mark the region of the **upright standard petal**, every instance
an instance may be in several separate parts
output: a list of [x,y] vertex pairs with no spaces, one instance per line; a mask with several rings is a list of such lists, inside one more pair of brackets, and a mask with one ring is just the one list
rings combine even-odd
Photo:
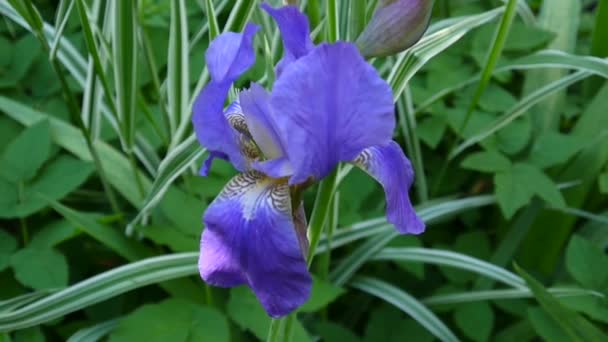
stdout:
[[289,189],[286,183],[271,179],[256,171],[249,171],[233,178],[208,208],[204,217],[206,228],[202,234],[199,270],[202,278],[210,284],[227,287],[245,284],[250,286],[270,316],[277,317],[286,315],[304,303],[309,297],[312,281],[307,269],[303,254],[300,249],[294,226]]
[[254,140],[264,154],[267,159],[275,159],[284,155],[283,146],[276,127],[273,113],[270,107],[270,95],[258,83],[252,83],[249,89],[242,91],[239,95],[240,104],[242,109],[247,126]]
[[376,70],[363,59],[355,46],[349,43],[338,43],[334,44],[321,44],[310,53],[291,64],[275,84],[270,104],[276,113],[275,119],[285,144],[286,153],[294,172],[289,184],[300,183],[312,176],[316,179],[324,178],[340,161],[349,161],[355,158],[360,151],[370,146],[386,144],[390,141],[395,124],[393,99],[389,85],[381,79]]
[[253,38],[258,29],[256,25],[248,24],[243,34],[229,32],[218,36],[210,45],[205,57],[211,76],[211,80],[199,94],[193,106],[193,125],[199,142],[210,151],[220,153],[226,156],[231,163],[239,170],[244,170],[246,166],[245,160],[241,154],[237,133],[230,125],[225,117],[223,109],[231,84],[254,63],[255,53],[253,49]]
[[296,60],[306,55],[313,49],[314,45],[310,37],[310,30],[308,20],[304,14],[300,12],[297,6],[286,6],[276,9],[264,2],[261,6],[276,22],[281,33],[284,49],[284,56],[277,66],[277,75],[281,75],[286,66]]
[[387,218],[388,222],[392,223],[400,233],[409,234],[420,234],[426,229],[423,221],[417,216],[409,198],[408,192],[414,179],[414,173],[411,165],[398,144],[392,141],[385,145],[369,147],[362,151],[353,162],[379,182],[383,187],[386,195],[387,209]]

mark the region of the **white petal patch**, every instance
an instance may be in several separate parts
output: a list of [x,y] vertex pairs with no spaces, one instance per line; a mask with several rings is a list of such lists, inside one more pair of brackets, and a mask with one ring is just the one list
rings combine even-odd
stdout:
[[237,197],[242,206],[242,215],[247,220],[251,220],[255,217],[257,209],[261,207],[269,208],[278,213],[290,217],[292,212],[289,187],[285,181],[280,181],[272,179],[257,171],[249,171],[233,177],[218,196],[216,200],[235,200]]

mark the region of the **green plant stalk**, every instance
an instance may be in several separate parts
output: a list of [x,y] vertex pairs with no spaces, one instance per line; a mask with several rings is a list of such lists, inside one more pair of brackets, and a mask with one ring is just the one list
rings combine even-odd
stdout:
[[365,27],[366,21],[366,1],[361,1],[355,0],[350,2],[350,20],[346,22],[349,26],[350,41],[355,41],[358,37]]
[[281,322],[280,320],[272,319],[270,325],[268,335],[266,340],[267,342],[271,342],[278,341],[280,336],[279,335],[281,328]]
[[326,6],[327,30],[326,32],[327,36],[327,42],[332,43],[338,40],[340,35],[339,31],[338,8],[337,0],[326,0]]
[[398,109],[398,113],[399,125],[406,144],[407,152],[411,159],[415,173],[415,185],[419,199],[421,203],[427,202],[429,198],[427,180],[424,171],[424,162],[422,157],[422,153],[419,140],[416,134],[416,127],[415,110],[413,104],[412,96],[409,87],[406,87],[403,96],[397,101]]
[[136,17],[137,9],[134,2],[129,1],[128,2],[115,0],[114,5],[114,28],[112,37],[112,41],[114,69],[114,78],[116,87],[116,112],[121,133],[121,141],[123,146],[123,150],[127,155],[133,174],[139,194],[143,197],[145,193],[143,184],[138,172],[137,164],[135,159],[133,150],[135,142],[135,109],[137,93],[137,45],[136,30],[137,22]]
[[[65,76],[56,58],[50,61],[53,69],[59,79],[64,96],[67,103],[69,112],[72,120],[76,121],[77,125],[85,139],[87,147],[98,171],[102,185],[114,213],[121,216],[121,211],[115,195],[108,182],[98,154],[94,146],[89,130],[85,125],[79,112],[77,103],[74,95],[69,87]],[[38,22],[30,17],[38,15],[30,0],[25,0],[24,4],[28,10],[29,16],[25,18],[40,42],[45,52],[50,53],[50,47],[42,32],[43,26],[35,24]]]
[[463,122],[457,133],[457,139],[465,130],[473,112],[491,79],[494,70],[502,53],[505,43],[509,33],[512,22],[516,13],[517,5],[518,0],[509,0],[507,4],[496,32],[491,50],[486,59],[485,65],[481,75],[481,79],[474,94],[473,99],[468,108],[467,113]]
[[[608,56],[608,44],[605,43],[608,41],[608,0],[600,0],[597,8],[594,29],[592,34],[591,49],[591,55],[599,57],[604,57]],[[605,81],[604,79],[594,76],[585,83],[585,93],[586,97],[590,98],[595,95]]]
[[[157,72],[157,64],[152,50],[148,33],[144,25],[140,22],[138,26],[139,28],[139,40],[144,52],[146,63],[150,73],[153,86],[157,96],[161,113],[161,121],[164,129],[160,128],[156,121],[150,121],[154,126],[155,130],[166,146],[169,144],[168,133],[169,135],[169,129],[168,114],[166,106],[164,105],[166,101],[164,92],[161,89],[161,84]],[[142,101],[142,95],[138,96],[138,101]]]
[[[335,191],[337,181],[338,167],[329,175],[320,182],[311,217],[308,228],[308,232],[310,244],[308,253],[306,260],[309,269],[314,258],[316,248],[319,242],[321,235],[324,226],[329,212],[332,206],[332,198]],[[280,341],[290,341],[295,313],[293,313],[284,318],[277,320],[273,319],[271,323],[271,328],[269,332],[267,341],[271,342]],[[278,336],[273,330],[277,324],[279,327],[277,329],[285,331],[282,336]],[[274,339],[270,339],[272,334]]]

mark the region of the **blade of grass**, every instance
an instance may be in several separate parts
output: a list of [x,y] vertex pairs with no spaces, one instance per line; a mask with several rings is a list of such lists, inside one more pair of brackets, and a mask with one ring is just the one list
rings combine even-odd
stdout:
[[[492,74],[497,64],[500,57],[510,30],[512,22],[515,16],[518,0],[508,0],[507,4],[495,33],[492,46],[486,58],[483,69],[481,73],[481,78],[476,89],[462,124],[458,131],[458,136],[465,130],[472,114],[491,79]],[[450,160],[446,159],[446,163]]]
[[393,305],[403,311],[420,324],[428,331],[441,341],[459,341],[457,337],[450,330],[440,319],[421,303],[407,293],[398,288],[383,281],[374,278],[359,276],[354,279],[349,285],[381,299]]
[[574,341],[605,341],[608,337],[602,331],[597,328],[582,316],[563,305],[556,299],[535,279],[522,269],[515,265],[516,270],[525,280],[537,300],[541,306],[559,325],[568,335]]
[[169,118],[170,130],[172,136],[170,149],[181,141],[181,136],[176,134],[178,124],[181,122],[183,116],[187,116],[185,113],[189,111],[188,106],[189,96],[189,61],[188,56],[189,48],[187,14],[184,0],[171,1],[171,13],[168,62],[168,74],[167,78]]
[[72,10],[74,5],[74,1],[65,0],[61,0],[58,7],[56,16],[55,25],[57,28],[57,33],[55,38],[52,44],[49,58],[51,61],[55,59],[60,40],[66,27]]
[[137,10],[135,1],[124,1],[116,0],[113,2],[114,10],[114,28],[112,31],[112,45],[116,99],[116,110],[120,132],[122,147],[129,159],[138,191],[143,194],[143,186],[142,181],[137,170],[137,166],[133,154],[133,149],[135,141],[135,135],[136,113],[135,109],[137,89],[137,40],[136,33],[137,17],[136,19]]
[[415,112],[411,92],[407,86],[404,94],[398,102],[398,116],[399,124],[402,133],[405,138],[408,154],[412,160],[413,167],[416,175],[414,182],[416,188],[420,203],[428,202],[428,189],[424,166],[424,162],[417,133],[416,132],[416,123]]
[[83,342],[98,341],[100,340],[114,330],[118,325],[120,321],[120,318],[117,318],[93,325],[93,326],[81,329],[68,338],[67,342]]
[[199,160],[205,152],[200,146],[195,136],[193,135],[168,153],[161,163],[154,181],[143,202],[142,207],[137,215],[127,226],[127,235],[131,234],[134,228],[149,211],[161,201],[163,196],[175,180]]
[[117,115],[117,111],[116,104],[113,97],[109,82],[106,76],[106,72],[104,69],[97,44],[92,30],[91,23],[96,23],[89,14],[84,0],[75,0],[77,7],[80,20],[84,35],[86,46],[92,60],[96,76],[100,80],[105,92],[105,97],[110,107],[111,112]]
[[365,27],[366,23],[366,2],[354,0],[355,1],[350,1],[350,20],[346,21],[349,27],[348,33],[349,31],[349,41],[355,41]]
[[[555,37],[547,48],[559,50],[570,53],[575,51],[579,21],[581,10],[581,0],[555,0],[551,1],[542,1],[538,23],[541,28],[555,33]],[[539,132],[543,132],[549,130],[554,130],[558,128],[559,116],[565,100],[565,92],[557,92],[533,108],[531,117],[535,128]],[[562,70],[551,69],[547,70],[533,71],[527,74],[523,89],[523,94],[527,95],[532,93],[545,84],[562,79],[567,73]]]
[[375,261],[402,261],[419,262],[452,267],[476,273],[503,283],[515,288],[525,288],[525,283],[523,279],[511,272],[488,262],[459,253],[444,250],[421,248],[384,248],[371,259]]
[[[495,69],[493,74],[513,70],[522,70],[544,68],[556,68],[580,70],[591,72],[591,73],[608,78],[608,60],[594,57],[574,55],[555,50],[544,50],[509,62]],[[476,75],[476,76],[457,84],[438,91],[420,104],[416,109],[416,115],[420,114],[434,103],[449,94],[479,81],[482,75]]]
[[[518,299],[533,298],[533,292],[528,288],[524,289],[506,289],[455,293],[443,295],[436,295],[423,299],[422,302],[427,305],[432,306],[451,304],[470,303],[470,302],[494,300]],[[605,295],[594,291],[577,288],[554,287],[546,290],[556,298],[592,296],[599,298],[605,298]]]
[[326,0],[326,16],[327,20],[326,33],[326,40],[331,43],[335,42],[339,39],[340,35],[339,29],[340,25],[339,19],[338,4],[336,0]]
[[215,11],[214,6],[211,0],[205,0],[205,10],[208,20],[209,41],[211,41],[220,34],[220,30]]

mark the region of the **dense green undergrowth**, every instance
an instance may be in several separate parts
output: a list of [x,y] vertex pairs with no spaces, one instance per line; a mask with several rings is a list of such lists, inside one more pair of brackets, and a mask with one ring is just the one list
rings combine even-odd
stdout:
[[[398,236],[384,218],[384,193],[364,172],[344,166],[338,172],[335,187],[318,188],[327,210],[314,210],[316,188],[303,196],[308,213],[320,215],[323,232],[312,267],[314,282],[312,296],[291,322],[293,341],[429,341],[433,340],[510,341],[606,341],[608,331],[608,90],[605,80],[608,76],[608,2],[604,0],[498,1],[436,0],[430,28],[418,44],[399,55],[375,59],[372,63],[392,86],[399,120],[394,137],[405,149],[417,174],[410,196],[428,227],[421,236]],[[241,31],[248,20],[262,25],[262,35],[256,40],[257,62],[238,83],[241,87],[255,80],[268,87],[274,78],[273,67],[282,55],[278,33],[254,0],[185,1],[17,0],[0,2],[0,256],[0,341],[265,341],[272,322],[248,288],[219,289],[208,286],[199,278],[196,263],[204,210],[235,172],[230,164],[218,161],[207,178],[197,176],[205,152],[193,136],[190,121],[192,101],[209,78],[203,58],[210,39],[225,31]],[[335,37],[353,42],[373,12],[375,1],[301,1],[317,43]]]

